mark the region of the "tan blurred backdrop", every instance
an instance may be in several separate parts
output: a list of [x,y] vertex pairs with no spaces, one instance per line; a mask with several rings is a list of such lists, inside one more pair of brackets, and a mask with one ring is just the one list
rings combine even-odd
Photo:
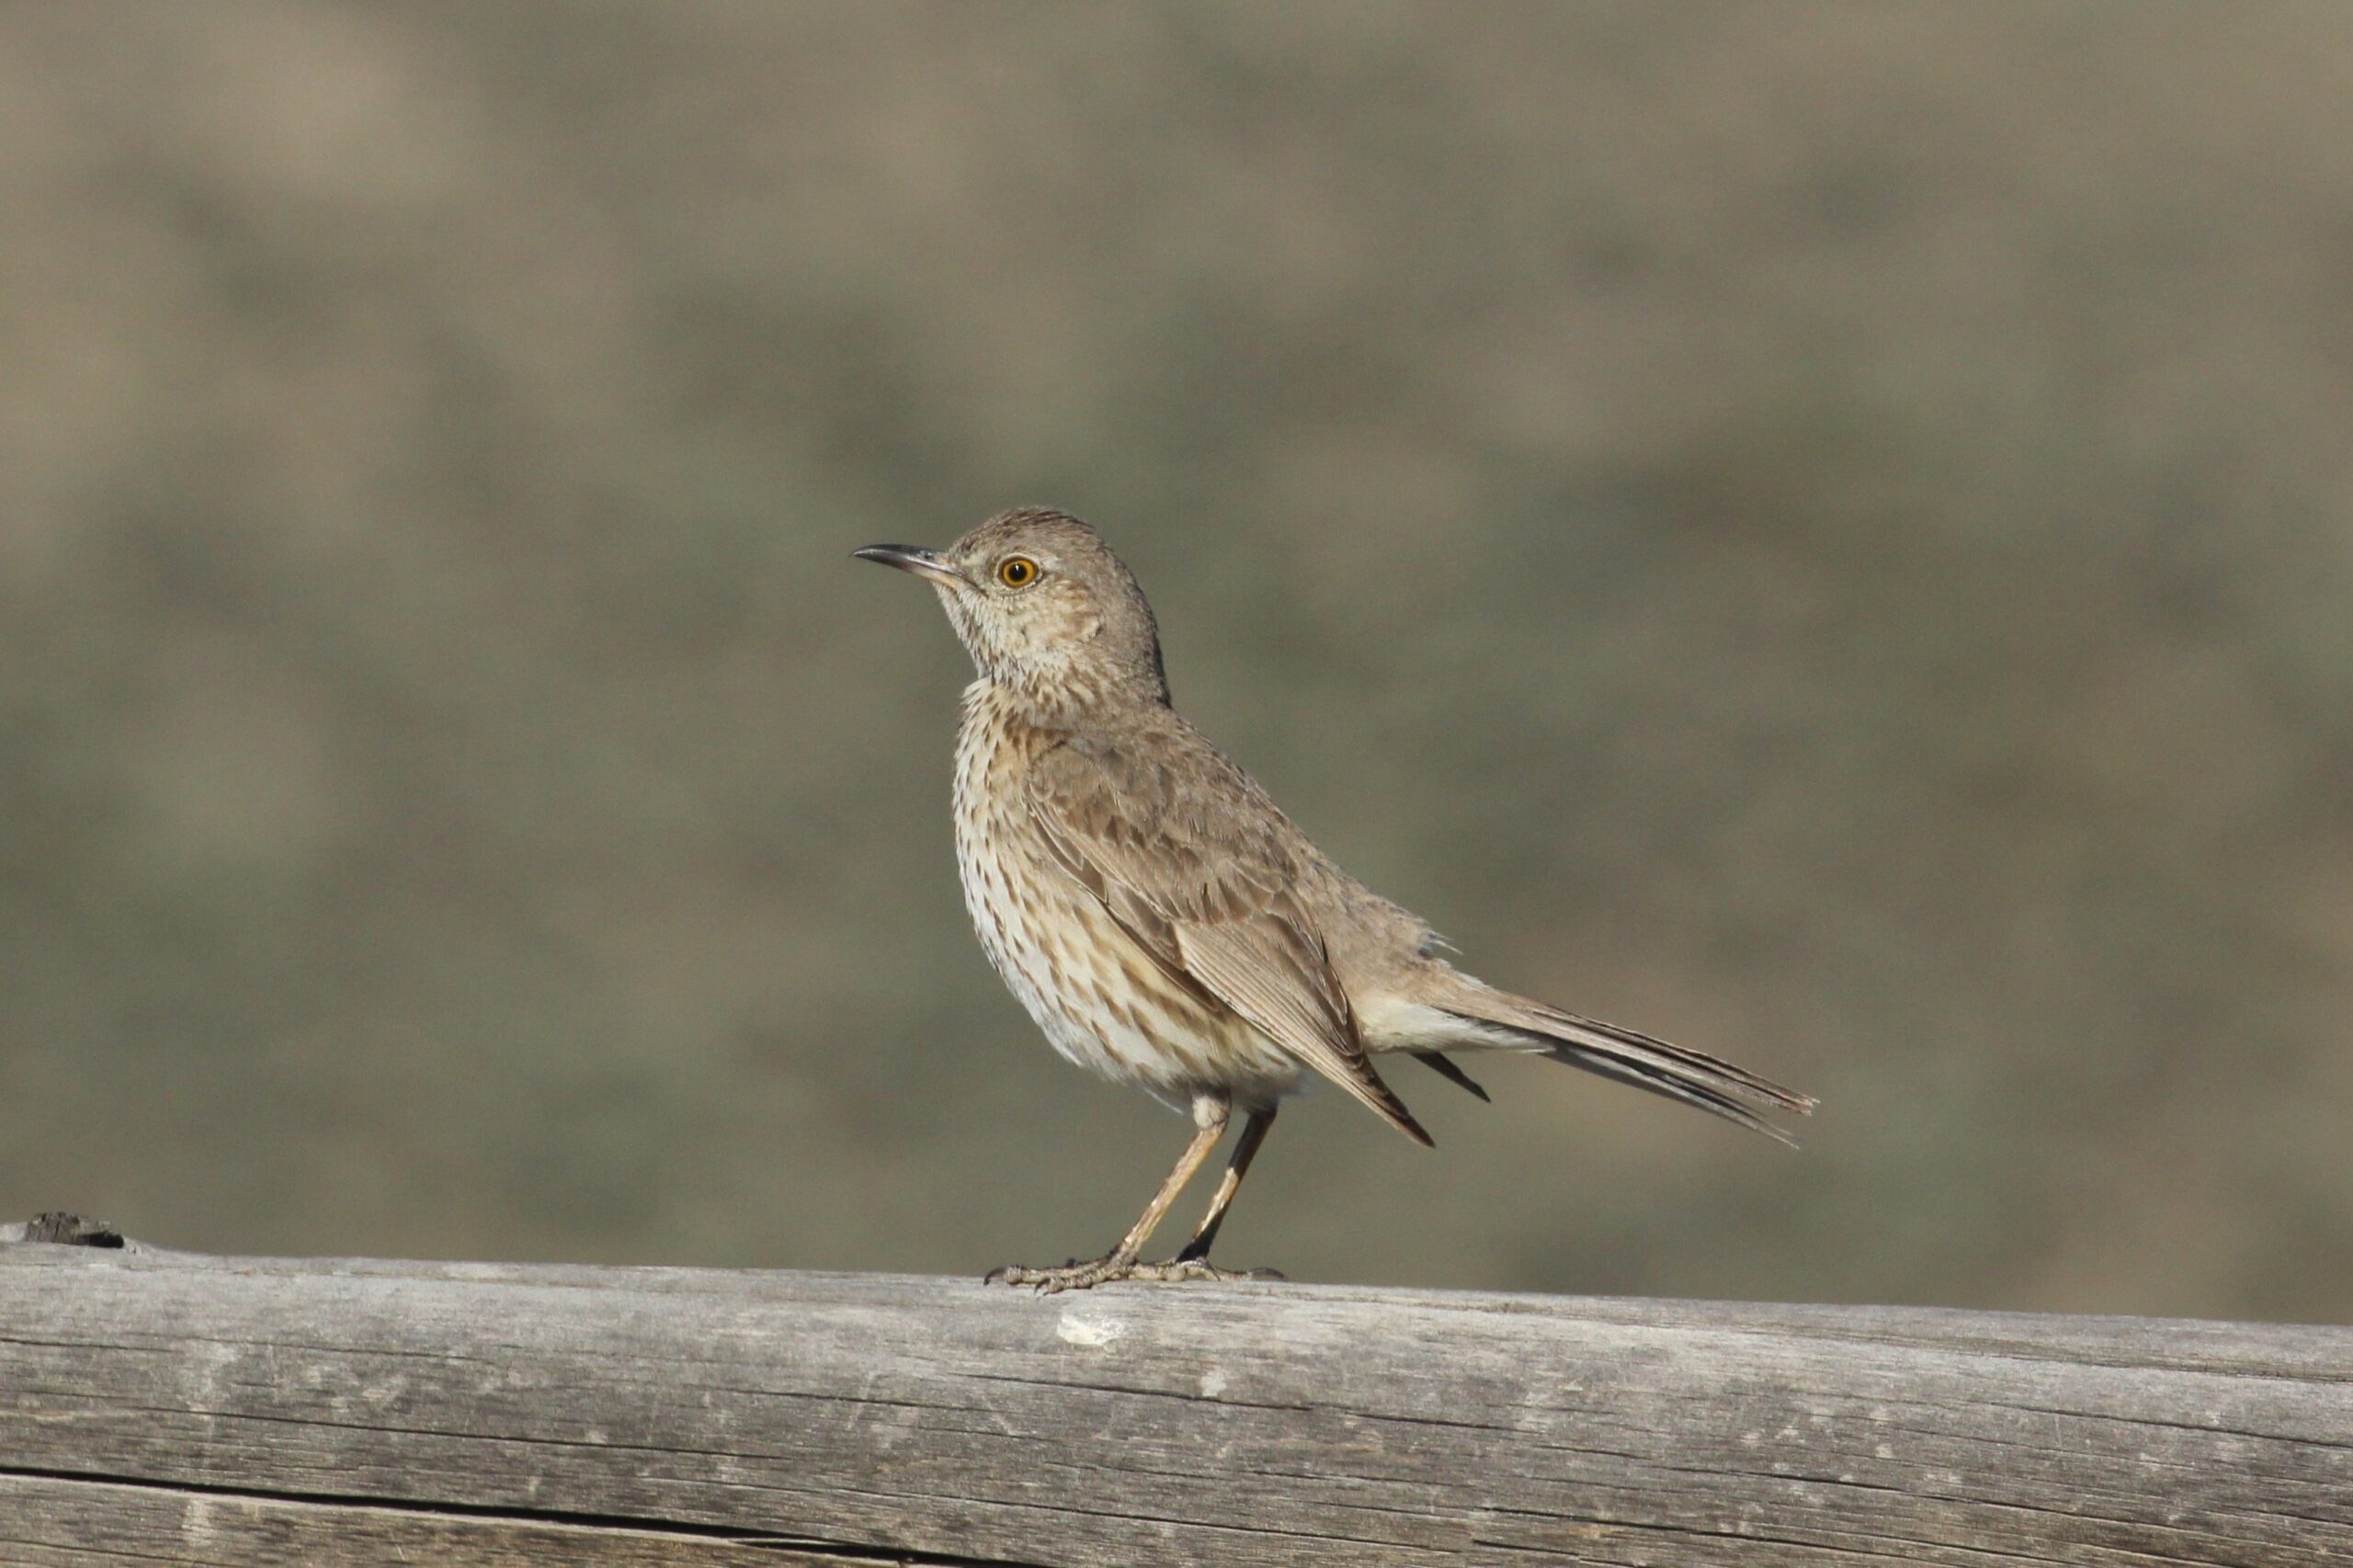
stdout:
[[0,33],[0,1219],[69,1206],[182,1247],[963,1271],[1104,1245],[1182,1142],[1180,1121],[1054,1059],[972,947],[949,857],[946,761],[963,662],[929,597],[846,557],[876,539],[939,544],[1002,505],[1051,501],[1099,523],[1155,597],[1179,702],[1349,868],[1435,921],[1491,979],[1728,1053],[1824,1097],[1802,1155],[1541,1062],[1495,1065],[1485,1108],[1407,1063],[1392,1074],[1439,1140],[1425,1153],[1329,1094],[1286,1118],[1227,1233],[1227,1257],[1332,1280],[2344,1319],[2353,1298],[2353,8],[2338,4],[1533,5],[62,4],[16,0]]

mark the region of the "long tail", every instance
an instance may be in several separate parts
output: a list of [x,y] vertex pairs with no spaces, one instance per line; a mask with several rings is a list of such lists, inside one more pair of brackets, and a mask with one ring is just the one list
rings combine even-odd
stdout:
[[1540,1052],[1553,1060],[1704,1109],[1794,1147],[1797,1138],[1759,1113],[1809,1114],[1818,1102],[1715,1057],[1627,1028],[1579,1016],[1489,987],[1463,974],[1436,1006],[1463,1021],[1484,1046]]

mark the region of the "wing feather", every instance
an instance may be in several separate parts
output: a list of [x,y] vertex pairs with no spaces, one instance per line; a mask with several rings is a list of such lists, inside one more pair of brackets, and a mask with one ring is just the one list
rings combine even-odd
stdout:
[[1142,747],[1073,738],[1038,758],[1028,776],[1029,807],[1057,858],[1159,967],[1204,999],[1237,1014],[1304,1064],[1320,1072],[1418,1142],[1432,1141],[1376,1073],[1362,1048],[1355,1018],[1314,923],[1297,897],[1302,866],[1290,843],[1293,831],[1253,781],[1198,735],[1180,725],[1151,733]]

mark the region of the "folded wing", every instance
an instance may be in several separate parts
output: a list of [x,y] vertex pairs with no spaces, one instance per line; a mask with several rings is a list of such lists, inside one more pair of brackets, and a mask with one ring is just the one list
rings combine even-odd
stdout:
[[1158,966],[1209,1004],[1238,1015],[1298,1060],[1331,1079],[1404,1133],[1427,1146],[1432,1140],[1375,1072],[1362,1048],[1355,1017],[1330,964],[1323,938],[1295,895],[1302,866],[1290,845],[1294,833],[1254,781],[1197,734],[1179,726],[1154,735],[1148,748],[1074,736],[1033,763],[1028,784],[1029,807],[1058,859]]

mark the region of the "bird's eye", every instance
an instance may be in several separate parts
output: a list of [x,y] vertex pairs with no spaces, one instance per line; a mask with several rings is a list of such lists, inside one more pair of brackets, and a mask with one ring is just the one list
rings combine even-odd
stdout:
[[1006,587],[1017,589],[1026,587],[1035,581],[1040,573],[1036,562],[1024,556],[1015,555],[1006,557],[997,566],[995,575]]

